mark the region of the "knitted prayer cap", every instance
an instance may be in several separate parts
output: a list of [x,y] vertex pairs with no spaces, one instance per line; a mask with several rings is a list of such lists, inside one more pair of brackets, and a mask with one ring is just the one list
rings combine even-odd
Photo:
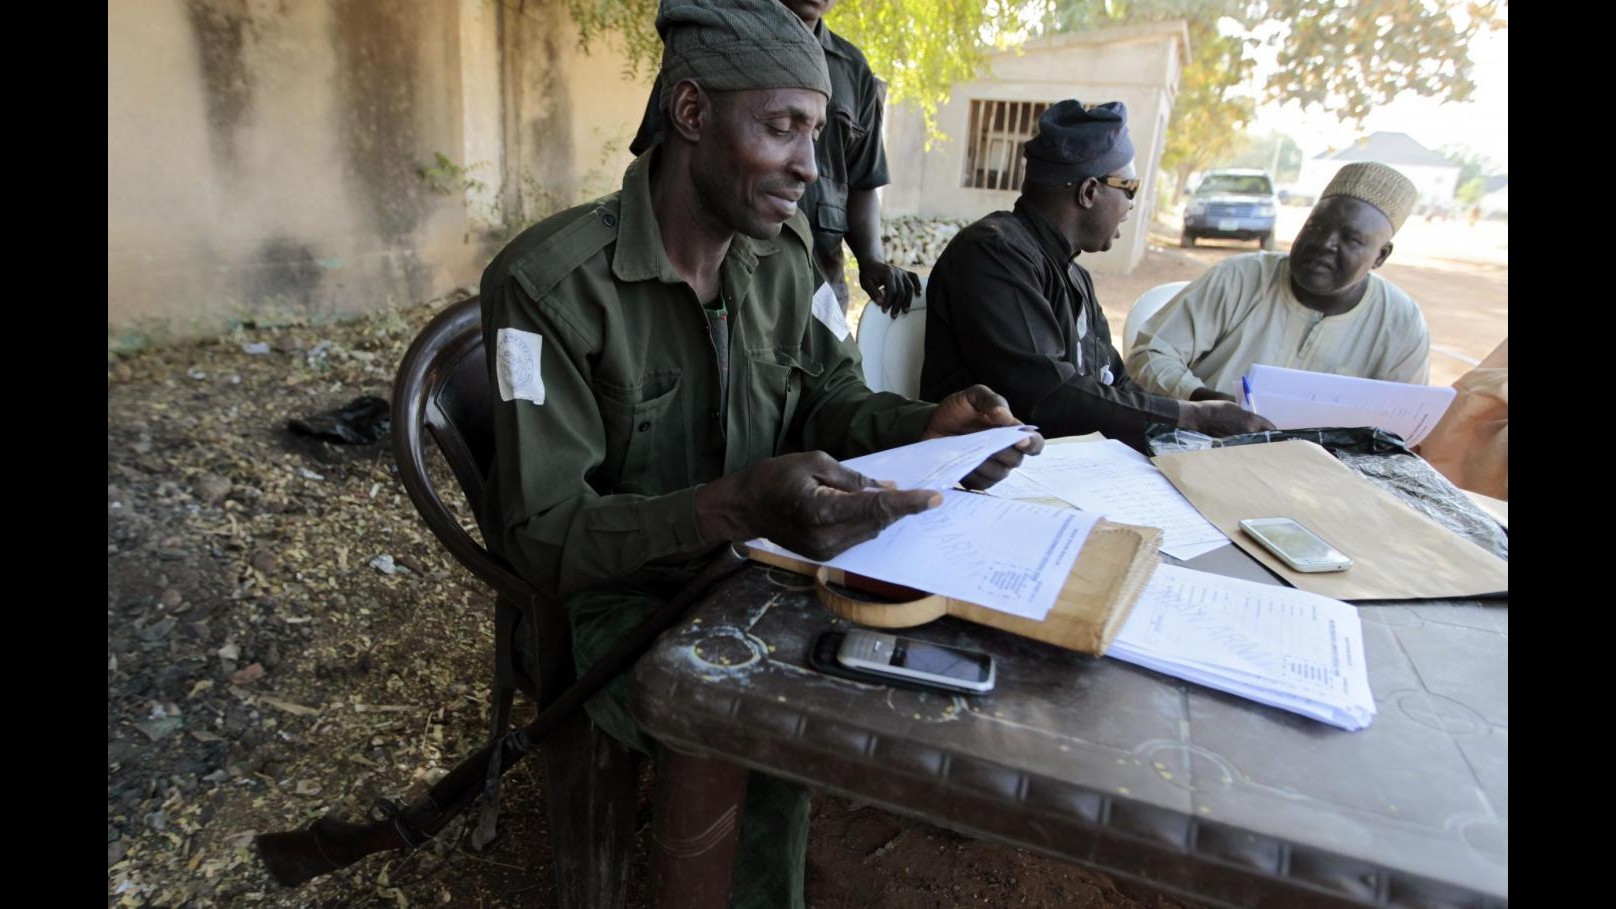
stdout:
[[1322,194],[1321,200],[1333,196],[1344,196],[1360,200],[1376,208],[1388,218],[1395,234],[1414,207],[1418,194],[1414,184],[1405,176],[1390,166],[1376,162],[1355,162],[1344,165],[1334,176]]
[[830,96],[831,85],[821,43],[802,21],[777,0],[662,0],[655,25],[664,42],[659,103],[664,109],[675,85],[686,79],[696,81],[704,90],[717,92],[754,89],[804,88]]

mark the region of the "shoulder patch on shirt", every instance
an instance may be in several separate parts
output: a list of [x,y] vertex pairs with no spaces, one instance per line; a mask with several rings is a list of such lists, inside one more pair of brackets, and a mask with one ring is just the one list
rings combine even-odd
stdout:
[[532,299],[539,300],[547,294],[564,278],[617,239],[617,198],[610,196],[574,208],[553,217],[566,223],[539,244],[528,250],[510,265],[509,271]]
[[812,313],[839,341],[845,341],[849,334],[850,330],[837,298],[829,283],[824,281],[812,297]]
[[502,401],[527,400],[539,406],[545,403],[545,389],[541,373],[542,335],[513,328],[499,328],[497,334],[497,378]]

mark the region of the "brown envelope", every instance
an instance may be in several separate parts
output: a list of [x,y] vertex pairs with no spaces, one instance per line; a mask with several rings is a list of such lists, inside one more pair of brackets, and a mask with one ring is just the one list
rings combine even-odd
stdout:
[[[1214,524],[1242,548],[1295,587],[1342,600],[1452,598],[1508,591],[1508,563],[1424,516],[1354,472],[1312,441],[1291,440],[1168,454],[1152,459],[1174,485]],[[1287,567],[1238,528],[1240,519],[1288,516],[1304,525],[1354,561],[1345,573],[1301,573]]]

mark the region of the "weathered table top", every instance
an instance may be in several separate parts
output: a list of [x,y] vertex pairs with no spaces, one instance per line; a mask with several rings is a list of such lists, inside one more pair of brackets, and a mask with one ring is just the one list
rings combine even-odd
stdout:
[[[997,690],[978,699],[905,691],[829,677],[806,666],[809,644],[820,631],[845,626],[815,600],[809,579],[752,565],[718,587],[637,665],[633,711],[648,731],[666,743],[874,802],[973,835],[989,837],[1141,880],[1210,904],[1242,906],[1436,905],[1506,907],[1508,891],[1508,608],[1503,601],[1360,606],[1369,673],[1378,713],[1370,727],[1354,733],[1110,659],[1093,658],[949,618],[904,633],[991,652],[1000,664]],[[1274,583],[1260,566],[1231,545],[1188,563],[1192,567]]]

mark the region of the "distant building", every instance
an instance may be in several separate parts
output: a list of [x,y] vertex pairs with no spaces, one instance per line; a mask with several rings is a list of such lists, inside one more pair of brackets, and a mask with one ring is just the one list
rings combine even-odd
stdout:
[[1167,127],[1188,45],[1187,25],[1179,19],[1166,22],[1094,30],[1035,39],[1015,49],[990,51],[978,79],[954,85],[949,100],[937,109],[937,125],[946,136],[928,148],[922,115],[913,105],[895,105],[887,110],[886,139],[892,181],[883,192],[885,214],[976,219],[994,211],[1012,208],[1024,175],[1023,144],[1036,133],[1039,116],[1054,102],[1073,97],[1087,104],[1118,100],[1126,104],[1137,173],[1143,182],[1133,215],[1121,226],[1122,235],[1107,252],[1083,255],[1084,266],[1103,273],[1127,273],[1143,258],[1157,186],[1158,164],[1167,140]]
[[1430,150],[1404,132],[1374,132],[1345,149],[1323,153],[1304,162],[1295,188],[1298,193],[1316,198],[1343,165],[1354,162],[1377,162],[1391,166],[1410,179],[1418,191],[1420,205],[1452,206],[1461,168],[1438,152]]
[[1507,218],[1508,212],[1508,175],[1500,175],[1485,178],[1483,186],[1484,193],[1478,203],[1484,216],[1499,216]]

